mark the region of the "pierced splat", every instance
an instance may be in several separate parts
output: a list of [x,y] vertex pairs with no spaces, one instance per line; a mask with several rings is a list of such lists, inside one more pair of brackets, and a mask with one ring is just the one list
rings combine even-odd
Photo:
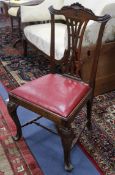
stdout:
[[[63,59],[65,60],[63,65],[62,70],[64,69],[64,72],[68,73],[75,76],[81,77],[81,67],[83,63],[81,57],[81,50],[83,39],[84,33],[89,20],[91,20],[88,18],[94,15],[94,13],[90,10],[88,9],[83,7],[82,5],[78,3],[75,3],[70,6],[66,6],[61,9],[64,16],[65,16],[65,20],[67,25],[67,32],[66,36],[67,40],[67,48],[65,51],[64,57]],[[71,13],[66,14],[66,10],[67,10],[70,9],[71,11]],[[89,16],[88,16],[84,14],[88,12],[89,14]],[[78,10],[76,13],[76,9]],[[82,19],[81,17],[82,15]],[[66,71],[65,69],[66,67]]]
[[[68,73],[72,75],[75,75],[76,77],[76,73],[79,77],[81,75],[80,72],[82,63],[81,56],[81,49],[82,45],[83,37],[88,21],[79,21],[75,18],[74,20],[74,18],[70,18],[66,17],[67,31],[67,50],[65,50],[65,52],[64,56],[65,62],[64,61],[65,67],[63,64],[64,68],[64,72]],[[66,67],[66,71],[65,69]]]

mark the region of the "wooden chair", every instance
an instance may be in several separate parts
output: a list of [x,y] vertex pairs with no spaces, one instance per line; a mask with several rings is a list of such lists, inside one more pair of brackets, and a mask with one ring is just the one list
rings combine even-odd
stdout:
[[[93,100],[96,73],[100,52],[102,37],[106,22],[110,19],[109,15],[100,16],[96,16],[91,10],[85,8],[78,3],[75,3],[70,6],[66,6],[61,8],[61,10],[55,10],[51,5],[49,9],[51,16],[51,47],[50,51],[51,65],[51,73],[29,82],[9,92],[9,98],[8,109],[9,113],[17,127],[17,134],[12,138],[16,141],[20,139],[22,135],[22,131],[21,128],[27,125],[27,123],[21,126],[19,119],[16,112],[17,107],[20,105],[26,108],[39,114],[40,116],[34,120],[29,123],[31,124],[32,122],[50,131],[52,131],[35,121],[41,118],[42,116],[54,122],[58,133],[61,139],[64,153],[65,170],[70,171],[73,169],[70,158],[70,153],[73,143],[75,136],[74,132],[71,126],[71,124],[84,105],[87,105],[87,125],[88,129],[91,129],[91,112]],[[85,83],[82,79],[81,71],[82,65],[81,55],[82,47],[82,43],[83,37],[87,24],[90,19],[101,23],[100,28],[95,49],[95,53],[92,59],[92,68],[91,66],[89,81]],[[67,29],[68,44],[63,57],[58,63],[60,66],[61,74],[55,73],[55,63],[58,64],[55,61],[55,15],[63,15],[65,18]]]

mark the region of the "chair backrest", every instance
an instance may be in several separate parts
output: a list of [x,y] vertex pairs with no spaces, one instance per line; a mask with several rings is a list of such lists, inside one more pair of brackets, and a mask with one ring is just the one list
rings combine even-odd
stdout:
[[70,6],[63,6],[61,10],[57,10],[52,7],[52,6],[49,8],[51,16],[51,51],[50,56],[51,54],[51,59],[52,69],[55,64],[55,36],[55,15],[64,15],[67,27],[67,36],[68,40],[67,47],[64,53],[64,55],[61,61],[61,67],[62,73],[66,73],[72,76],[77,76],[75,75],[81,76],[80,72],[82,63],[81,56],[81,52],[83,37],[85,30],[87,25],[90,20],[96,21],[101,23],[99,32],[95,49],[94,57],[92,59],[92,66],[91,70],[89,83],[91,87],[94,87],[97,68],[98,62],[101,46],[102,38],[105,25],[110,18],[110,15],[99,16],[95,16],[95,14],[90,10],[78,3],[75,3]]

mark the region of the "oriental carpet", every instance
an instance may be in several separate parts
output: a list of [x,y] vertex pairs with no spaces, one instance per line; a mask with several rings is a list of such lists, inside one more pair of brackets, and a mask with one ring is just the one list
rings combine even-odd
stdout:
[[1,97],[0,98],[0,175],[32,175],[30,174],[37,175],[43,175],[42,171],[41,170],[33,157],[30,152],[25,143],[23,139],[19,140],[21,141],[15,142],[13,141],[11,133],[14,134],[15,132],[15,127],[13,123],[8,114],[6,106],[3,101]]

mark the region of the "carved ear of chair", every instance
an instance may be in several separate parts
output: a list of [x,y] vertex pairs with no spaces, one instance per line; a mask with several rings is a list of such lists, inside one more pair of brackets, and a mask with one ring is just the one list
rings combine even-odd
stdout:
[[[52,6],[49,9],[51,16],[51,28],[50,26],[51,34],[50,54],[51,66],[51,73],[29,82],[9,92],[9,97],[8,110],[10,115],[15,123],[17,128],[17,133],[15,137],[14,135],[14,140],[19,140],[22,135],[22,128],[28,124],[33,123],[46,129],[52,131],[38,123],[36,120],[42,117],[46,118],[54,122],[57,129],[57,133],[60,137],[62,142],[64,157],[65,170],[70,171],[73,169],[70,158],[70,152],[73,145],[77,140],[71,124],[85,105],[87,106],[87,113],[86,115],[87,121],[79,134],[80,135],[86,124],[87,124],[88,129],[91,129],[91,113],[93,101],[94,90],[95,84],[95,80],[97,68],[100,52],[103,33],[106,24],[110,17],[109,15],[97,16],[90,10],[77,3],[68,6],[63,7],[59,10],[54,9]],[[82,50],[82,43],[85,30],[87,25],[90,20],[92,20],[100,23],[100,28],[95,47],[95,53],[92,59],[89,81],[88,82],[84,82],[80,73],[82,66],[81,54]],[[67,44],[63,55],[61,60],[56,60],[56,47],[59,46],[55,43],[57,42],[56,37],[56,27],[59,27],[54,18],[61,15],[65,18],[65,24],[67,39]],[[19,105],[39,114],[40,116],[32,121],[28,123],[21,126],[19,116],[17,116],[16,110]],[[55,73],[55,64],[60,64],[61,74]],[[61,25],[60,35],[58,33],[58,37],[64,33]]]

